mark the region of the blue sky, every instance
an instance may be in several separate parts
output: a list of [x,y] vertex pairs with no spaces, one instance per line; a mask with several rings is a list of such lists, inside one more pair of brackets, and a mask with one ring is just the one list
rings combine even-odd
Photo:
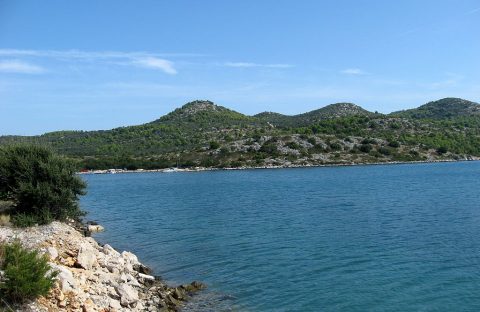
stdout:
[[0,0],[0,134],[16,134],[29,135],[64,129],[79,130],[105,129],[151,121],[194,99],[207,99],[246,114],[274,111],[286,114],[294,114],[316,109],[335,102],[353,102],[367,109],[384,113],[418,106],[426,102],[449,96],[460,97],[480,102],[480,0],[330,1],[243,0],[239,1],[85,1],[33,1]]

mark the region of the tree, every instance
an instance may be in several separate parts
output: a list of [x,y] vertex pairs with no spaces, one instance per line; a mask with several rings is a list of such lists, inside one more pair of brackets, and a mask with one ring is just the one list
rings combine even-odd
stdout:
[[13,220],[27,220],[31,223],[45,224],[55,220],[65,220],[69,218],[75,219],[85,214],[80,209],[78,203],[79,196],[85,194],[86,183],[76,175],[76,163],[69,159],[55,155],[48,149],[40,146],[22,145],[11,145],[0,148],[0,200],[8,200],[14,202],[13,215]]

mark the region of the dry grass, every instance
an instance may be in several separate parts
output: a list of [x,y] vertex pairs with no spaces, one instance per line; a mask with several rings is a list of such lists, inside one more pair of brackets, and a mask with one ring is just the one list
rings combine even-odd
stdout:
[[0,226],[6,226],[11,225],[10,220],[10,216],[9,211],[13,206],[13,202],[9,201],[4,201],[0,200]]
[[11,225],[10,220],[10,215],[8,214],[0,214],[0,226],[7,226]]

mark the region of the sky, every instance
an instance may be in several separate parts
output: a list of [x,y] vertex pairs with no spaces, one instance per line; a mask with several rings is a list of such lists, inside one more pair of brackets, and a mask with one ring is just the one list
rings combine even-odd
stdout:
[[86,130],[107,129],[152,121],[192,100],[204,99],[249,115],[265,111],[273,111],[285,114],[298,114],[339,102],[352,102],[372,111],[385,113],[419,106],[427,102],[446,97],[458,97],[480,102],[480,0],[413,0],[393,1],[371,0],[252,0],[232,1],[198,0],[154,1],[83,0],[73,1],[0,0],[0,135],[35,135],[58,130]]

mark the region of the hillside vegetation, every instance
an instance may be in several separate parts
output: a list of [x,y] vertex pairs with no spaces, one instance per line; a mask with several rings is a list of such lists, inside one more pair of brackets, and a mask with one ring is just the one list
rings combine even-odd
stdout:
[[147,169],[171,167],[227,167],[290,166],[407,161],[426,161],[456,159],[472,159],[480,156],[480,104],[456,98],[447,98],[428,103],[418,108],[385,115],[370,112],[352,103],[337,103],[307,113],[291,116],[270,112],[249,116],[231,110],[208,101],[197,101],[191,102],[152,122],[137,126],[123,127],[105,131],[60,131],[32,137],[10,136],[0,137],[0,144],[24,142],[49,146],[60,153],[77,159],[83,169],[125,168],[130,169],[142,168]]

